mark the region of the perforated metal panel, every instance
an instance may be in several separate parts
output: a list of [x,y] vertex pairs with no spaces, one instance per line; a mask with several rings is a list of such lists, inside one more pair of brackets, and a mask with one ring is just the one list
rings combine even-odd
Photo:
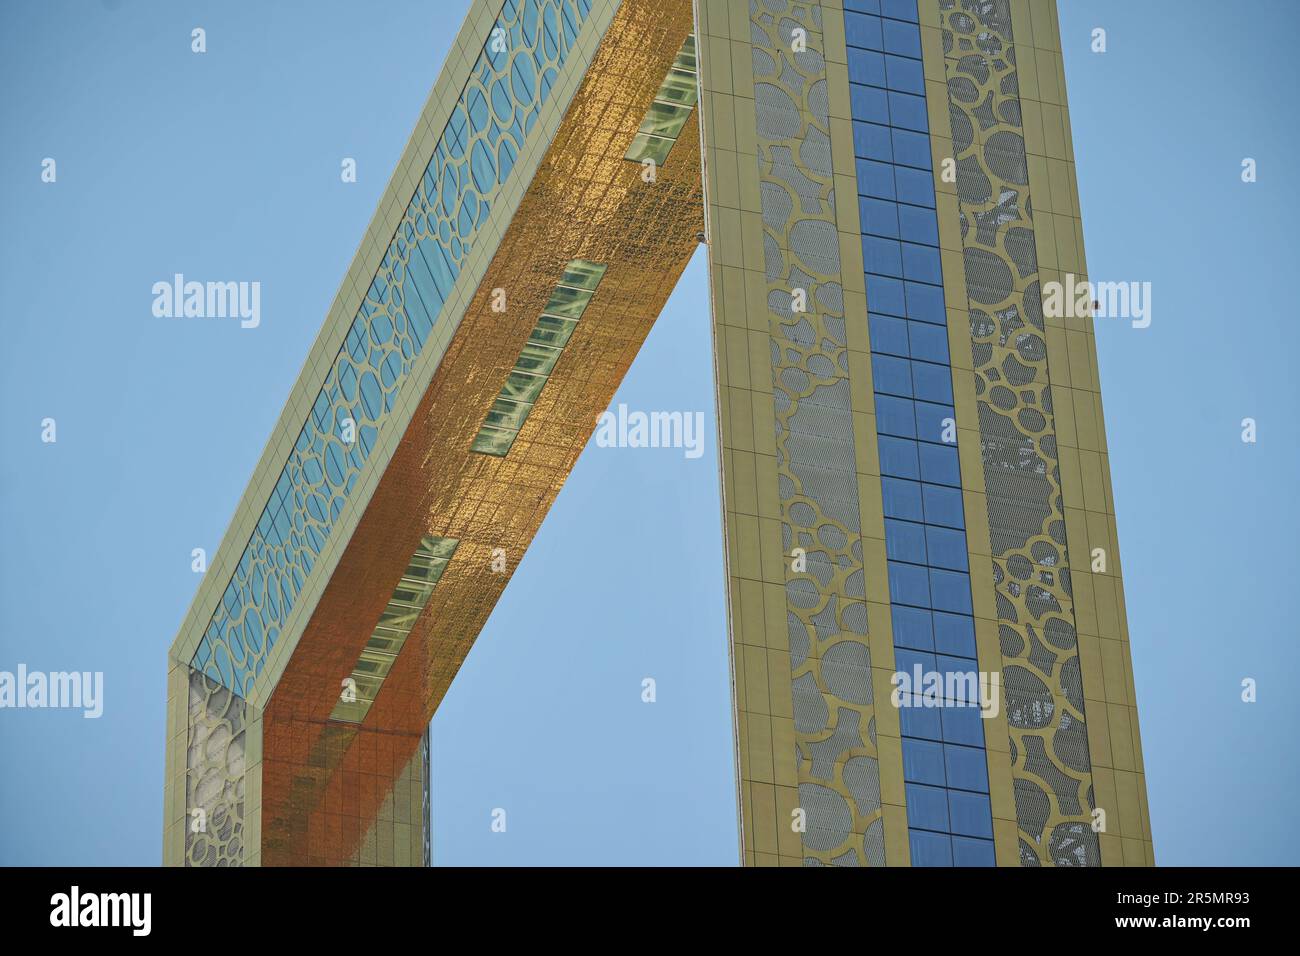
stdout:
[[245,745],[248,706],[244,700],[217,681],[197,670],[189,669],[188,745],[186,756],[186,811],[185,866],[242,866],[244,861]]
[[1007,0],[939,0],[956,171],[983,461],[1003,669],[1022,865],[1099,865],[1097,835],[1091,830],[1092,780],[1079,668],[1050,385],[1010,9]]
[[[807,815],[807,830],[802,836],[805,864],[848,866],[885,863],[868,649],[860,639],[867,631],[855,443],[847,367],[847,347],[839,243],[836,225],[825,62],[819,50],[823,10],[815,4],[765,0],[750,4],[750,16],[766,294],[770,327],[777,483],[782,512],[782,541],[787,554],[796,547],[806,550],[806,569],[797,572],[786,562],[786,592],[799,800]],[[796,27],[807,33],[809,50],[793,53],[789,38]],[[804,290],[807,312],[793,311],[794,289]]]

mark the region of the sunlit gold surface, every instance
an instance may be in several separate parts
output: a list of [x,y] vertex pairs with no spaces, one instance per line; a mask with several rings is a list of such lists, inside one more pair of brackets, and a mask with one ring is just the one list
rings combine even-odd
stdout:
[[[693,252],[703,225],[698,118],[692,114],[653,184],[642,181],[642,167],[623,158],[663,77],[692,27],[690,0],[627,0],[617,13],[451,344],[265,709],[262,777],[264,864],[341,864],[350,859],[464,659]],[[567,262],[581,257],[609,268],[511,451],[504,459],[473,453],[469,447]],[[327,716],[410,556],[426,534],[459,539],[460,545],[361,726],[330,723]],[[507,312],[491,311],[492,289],[506,290]],[[493,571],[494,550],[505,549],[506,573]]]

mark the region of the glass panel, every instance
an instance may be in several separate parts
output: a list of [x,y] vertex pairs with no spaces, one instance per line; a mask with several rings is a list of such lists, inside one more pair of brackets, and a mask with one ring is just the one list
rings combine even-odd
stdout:
[[974,634],[973,617],[943,613],[935,613],[934,620],[935,647],[939,652],[976,658],[976,646]]
[[698,89],[696,73],[675,70],[671,70],[667,75],[656,96],[656,100],[679,105],[689,108],[696,105],[698,98]]
[[363,652],[354,669],[354,675],[374,677],[381,681],[389,673],[396,658],[392,655],[380,654],[368,650]]
[[544,309],[545,314],[577,320],[581,317],[593,293],[591,290],[570,288],[563,286],[557,286],[554,290]]
[[531,404],[517,402],[507,399],[498,398],[488,413],[485,424],[497,428],[516,431],[521,428],[532,408]]
[[561,279],[560,284],[594,291],[601,280],[606,270],[605,265],[584,260],[573,260],[567,266]]
[[984,751],[977,748],[970,748],[957,745],[947,744],[943,747],[947,769],[947,777],[953,787],[973,791],[988,792],[987,762]]
[[530,375],[519,371],[514,371],[507,378],[506,384],[499,395],[501,399],[530,404],[534,403],[541,392],[547,380],[545,376]]
[[657,102],[653,102],[640,127],[641,132],[675,139],[691,114],[691,107]]
[[640,162],[650,158],[658,165],[663,165],[675,141],[639,132],[634,138],[630,147],[625,155],[625,159]]
[[382,682],[382,677],[360,674],[354,670],[352,678],[356,683],[356,696],[371,701],[375,699]]
[[405,580],[434,584],[440,577],[448,561],[444,558],[436,558],[417,552],[409,564],[403,576]]
[[358,723],[363,721],[403,646],[409,632],[459,543],[457,539],[426,536],[409,561],[406,572],[395,588],[377,626],[372,633],[360,655],[351,676],[355,683],[356,701],[339,700],[331,711],[330,719]]
[[909,829],[909,837],[911,862],[914,867],[943,867],[952,866],[951,838],[945,834]]
[[904,781],[940,786],[945,786],[945,778],[943,745],[937,742],[904,738],[902,742]]
[[683,44],[673,63],[673,69],[687,71],[693,73],[697,72],[696,46],[694,34],[689,34]]
[[995,858],[994,845],[992,841],[958,836],[952,838],[954,864],[959,867],[978,866],[984,866],[991,867],[995,866]]
[[376,628],[367,643],[367,648],[379,652],[395,655],[400,652],[408,633],[400,630],[387,628]]
[[416,555],[426,555],[449,560],[454,553],[459,542],[457,539],[428,536],[422,539],[420,548]]
[[919,784],[907,783],[905,787],[907,806],[907,818],[910,826],[935,831],[947,831],[949,827],[949,811],[947,795],[943,789]]
[[576,320],[543,315],[545,316],[540,317],[530,337],[530,342],[555,348],[561,348],[566,344],[577,324]]
[[515,368],[520,371],[529,372],[539,375],[549,375],[561,355],[561,351],[531,344],[524,346]]
[[485,427],[480,430],[471,447],[474,452],[500,457],[504,457],[510,449],[517,434],[515,431],[504,431]]
[[357,723],[361,723],[368,712],[371,702],[367,700],[344,701],[340,699],[336,704],[331,713],[329,719]]
[[385,627],[405,630],[409,632],[419,614],[419,608],[413,608],[402,605],[390,603],[381,615],[380,624]]
[[429,598],[430,589],[428,585],[422,582],[411,582],[403,580],[399,582],[393,593],[391,602],[395,605],[406,606],[423,607]]

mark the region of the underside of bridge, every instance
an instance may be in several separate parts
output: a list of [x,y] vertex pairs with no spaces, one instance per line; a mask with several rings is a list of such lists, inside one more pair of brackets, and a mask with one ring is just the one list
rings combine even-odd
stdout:
[[[659,84],[649,78],[666,75],[690,32],[689,3],[680,2],[674,18],[659,4],[623,8],[613,22],[460,321],[443,360],[418,405],[265,709],[262,782],[264,863],[338,863],[350,858],[386,795],[385,780],[407,765],[439,704],[556,497],[697,245],[703,224],[698,128],[692,118],[651,185],[623,157]],[[342,679],[352,674],[393,594],[415,555],[427,537],[455,543],[453,554],[433,586],[364,717],[357,723],[332,720]],[[501,411],[501,395],[516,387],[531,408],[505,454],[477,451],[485,422]],[[561,350],[537,344],[540,317],[575,314],[582,309],[576,324],[556,323],[555,336],[568,335]],[[575,261],[602,267],[598,283],[569,275]],[[521,355],[540,363],[545,376],[516,372]],[[502,290],[506,310],[492,311],[493,290]]]
[[[448,184],[441,171],[454,168],[454,156],[437,151],[427,166],[378,268],[390,288],[368,290],[360,347],[351,333],[338,352],[324,429],[348,422],[369,449],[374,487],[350,489],[356,521],[346,538],[332,528],[333,568],[313,595],[296,598],[301,630],[278,668],[221,667],[214,642],[205,668],[173,655],[174,694],[183,680],[191,714],[186,749],[190,772],[168,801],[187,810],[174,846],[188,864],[254,862],[269,865],[419,864],[428,852],[421,809],[428,777],[426,728],[704,233],[691,3],[650,0],[591,6],[565,2],[507,3],[498,20],[506,50],[529,47],[532,70],[506,56],[493,68],[491,30],[480,62],[447,124],[464,123],[469,181]],[[368,371],[381,382],[389,352],[367,355],[405,325],[418,333],[415,307],[449,332],[441,358],[419,395],[414,368],[401,388],[410,409],[375,422],[361,383]],[[491,201],[493,206],[471,241],[487,253],[459,270],[465,302],[459,310],[427,263],[444,256],[433,216],[461,225]],[[629,154],[667,77],[686,90],[659,123],[654,168]],[[242,600],[242,621],[229,621],[236,642],[219,633],[220,652],[250,660],[258,606],[268,603],[264,588]],[[524,141],[509,177],[501,174],[514,141],[506,123],[519,117]],[[349,486],[329,479],[331,438],[327,433],[319,483],[328,492]],[[377,432],[402,429],[381,469]],[[193,832],[192,810],[211,806],[203,831]],[[215,733],[194,734],[205,721],[219,723]],[[503,179],[483,190],[478,173]],[[425,350],[442,344],[425,331]],[[275,648],[292,639],[282,627]],[[428,301],[443,296],[440,316]],[[247,792],[255,769],[259,792]],[[531,178],[521,168],[535,155]],[[519,196],[502,195],[517,180]],[[319,556],[308,573],[322,575]]]

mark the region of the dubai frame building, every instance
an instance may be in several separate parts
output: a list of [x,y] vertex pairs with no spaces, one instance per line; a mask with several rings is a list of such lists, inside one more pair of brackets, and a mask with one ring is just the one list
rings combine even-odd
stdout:
[[[1154,863],[1091,317],[1044,316],[1042,287],[1069,274],[1087,279],[1056,7],[1048,0],[475,0],[169,654],[164,862],[170,865],[428,865],[429,721],[694,251],[707,243],[720,457],[737,781],[737,862],[749,865],[1150,865]],[[895,673],[944,676],[937,695],[895,695]],[[953,675],[992,678],[993,697],[959,696]]]

